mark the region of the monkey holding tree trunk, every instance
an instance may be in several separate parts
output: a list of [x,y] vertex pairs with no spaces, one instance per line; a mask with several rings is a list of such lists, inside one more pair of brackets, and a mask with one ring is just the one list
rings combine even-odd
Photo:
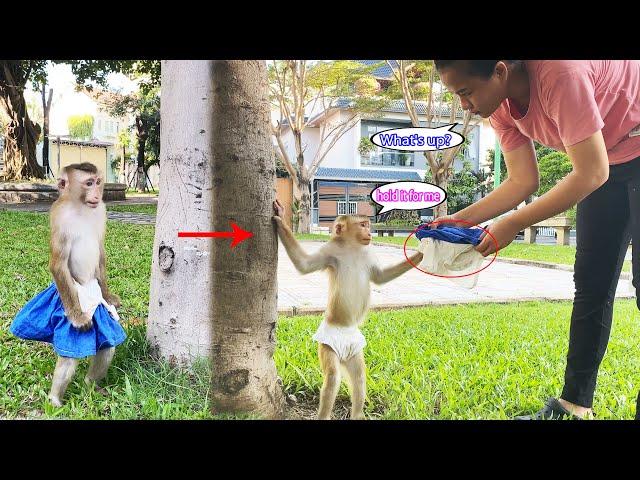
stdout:
[[[358,327],[364,320],[370,303],[370,282],[382,284],[394,279],[412,268],[407,261],[382,269],[368,247],[371,241],[370,221],[368,217],[356,215],[344,215],[337,217],[333,223],[331,240],[313,254],[306,254],[282,218],[284,207],[276,200],[273,205],[276,214],[273,218],[276,224],[279,237],[296,269],[303,274],[319,270],[327,269],[329,276],[329,295],[327,308],[322,322],[312,338],[318,342],[319,359],[324,378],[321,390],[318,419],[330,419],[340,384],[342,371],[346,372],[346,379],[351,391],[351,419],[365,419],[363,411],[366,394],[366,370],[363,352],[366,341]],[[415,265],[422,260],[422,253],[418,252],[410,258]]]
[[106,223],[106,207],[102,200],[104,182],[95,165],[87,162],[65,166],[58,181],[59,196],[50,209],[50,260],[49,265],[54,281],[49,287],[30,300],[17,315],[10,328],[11,333],[21,338],[52,343],[58,357],[48,398],[54,406],[60,407],[65,392],[75,372],[79,359],[89,356],[93,357],[84,381],[102,392],[96,383],[105,377],[117,346],[126,339],[126,333],[118,322],[119,318],[115,307],[120,307],[120,298],[108,290],[106,278],[104,239]]

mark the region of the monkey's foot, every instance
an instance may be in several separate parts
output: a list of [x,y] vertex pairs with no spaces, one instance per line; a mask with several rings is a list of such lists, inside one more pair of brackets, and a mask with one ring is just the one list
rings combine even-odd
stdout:
[[62,403],[60,399],[57,397],[49,393],[48,398],[51,404],[52,405],[57,408],[58,408],[62,407]]
[[351,420],[367,420],[363,412],[355,414],[352,413],[350,417]]
[[104,388],[97,385],[96,384],[94,390],[101,395],[106,396],[108,395],[108,391]]
[[101,395],[106,396],[108,395],[108,391],[104,388],[98,385],[95,380],[92,379],[88,377],[85,377],[84,381],[87,386],[93,388],[95,392],[100,394]]

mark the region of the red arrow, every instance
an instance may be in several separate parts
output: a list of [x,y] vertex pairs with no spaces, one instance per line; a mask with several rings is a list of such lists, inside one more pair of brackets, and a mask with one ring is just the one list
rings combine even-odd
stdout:
[[240,228],[238,225],[231,221],[230,224],[233,230],[232,232],[178,232],[178,237],[231,237],[234,239],[229,247],[233,248],[238,244],[243,241],[253,236],[253,232],[246,231]]

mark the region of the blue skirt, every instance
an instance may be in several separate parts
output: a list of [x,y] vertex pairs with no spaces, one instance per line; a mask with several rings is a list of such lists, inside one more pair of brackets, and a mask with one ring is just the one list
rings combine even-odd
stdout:
[[73,326],[65,315],[63,305],[54,282],[49,287],[30,300],[16,316],[10,327],[10,332],[21,339],[41,341],[53,344],[53,348],[58,355],[65,357],[80,358],[95,355],[97,351],[119,345],[126,339],[126,333],[122,327],[110,314],[104,305],[98,305],[93,316],[93,326],[89,330],[82,332]]

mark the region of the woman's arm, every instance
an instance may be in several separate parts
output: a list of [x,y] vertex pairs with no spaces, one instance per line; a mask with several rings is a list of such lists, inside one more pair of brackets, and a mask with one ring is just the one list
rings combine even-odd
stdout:
[[522,229],[565,211],[579,202],[606,182],[609,174],[609,164],[607,150],[600,130],[586,139],[574,145],[565,147],[569,158],[573,166],[573,170],[568,175],[545,194],[530,204],[509,215],[509,220],[514,223],[514,228]]
[[508,175],[507,179],[497,188],[487,196],[466,208],[448,217],[450,218],[465,220],[476,225],[513,209],[532,194],[539,188],[539,175],[536,157],[532,142],[527,143],[511,151],[504,154]]

